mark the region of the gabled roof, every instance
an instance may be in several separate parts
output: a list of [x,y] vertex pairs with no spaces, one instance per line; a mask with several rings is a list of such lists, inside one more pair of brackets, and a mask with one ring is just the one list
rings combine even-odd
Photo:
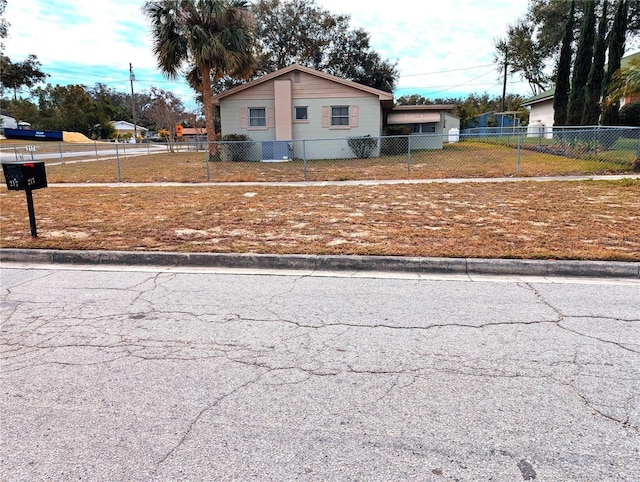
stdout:
[[554,98],[555,92],[555,86],[539,94],[528,99],[521,103],[522,106],[528,106],[537,103],[549,100]]
[[226,97],[233,95],[260,84],[270,81],[293,71],[299,71],[362,91],[374,95],[378,96],[380,101],[393,101],[393,94],[334,76],[323,72],[296,64],[291,65],[260,77],[242,85],[232,88],[213,97],[213,104],[218,105],[220,100]]
[[[110,121],[110,122],[116,130],[117,129],[128,129],[133,130],[134,128],[134,124],[127,121],[121,120],[117,121]],[[136,124],[137,129],[147,131],[148,129],[144,127],[137,125]]]

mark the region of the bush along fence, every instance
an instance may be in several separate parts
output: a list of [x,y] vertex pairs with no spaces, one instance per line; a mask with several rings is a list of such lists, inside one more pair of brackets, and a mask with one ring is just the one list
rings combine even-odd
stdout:
[[206,140],[172,143],[120,144],[95,142],[91,144],[37,143],[35,152],[25,150],[25,145],[13,145],[3,142],[2,160],[38,159],[46,162],[48,182],[257,182],[320,181],[492,177],[621,174],[640,170],[640,128],[591,128],[515,129],[511,128],[462,131],[459,135],[422,135],[369,137],[350,137],[335,139],[311,139],[288,141],[260,141],[240,136],[208,145]]

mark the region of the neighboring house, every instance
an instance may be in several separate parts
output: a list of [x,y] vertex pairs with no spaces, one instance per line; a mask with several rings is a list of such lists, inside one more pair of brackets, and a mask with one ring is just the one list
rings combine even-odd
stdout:
[[207,129],[203,127],[193,128],[186,128],[185,126],[182,130],[182,136],[183,142],[191,142],[206,141]]
[[[134,124],[126,121],[111,121],[112,126],[113,126],[117,133],[117,138],[127,134],[133,135],[135,131]],[[137,130],[139,136],[144,136],[148,129],[141,126],[136,126]]]
[[520,119],[517,117],[518,113],[516,111],[500,112],[491,111],[472,118],[469,123],[469,127],[482,129],[489,128],[519,127],[520,123]]
[[530,118],[529,125],[527,129],[528,136],[535,136],[544,135],[548,137],[552,135],[552,128],[554,124],[554,107],[553,109],[555,91],[555,87],[552,88],[526,100],[520,105],[530,108]]
[[[280,160],[291,157],[302,157],[302,143],[290,141],[310,139],[343,139],[349,137],[369,136],[377,137],[382,134],[384,109],[390,110],[393,105],[393,94],[346,80],[309,68],[294,64],[221,93],[212,98],[214,106],[219,106],[222,134],[245,134],[255,141],[262,141],[254,146],[253,158],[267,160]],[[306,159],[329,158],[345,158],[353,156],[346,142],[309,142],[303,147]]]
[[18,128],[18,124],[15,118],[8,116],[4,115],[0,115],[1,125],[2,129],[7,128],[12,129],[16,129]]
[[405,125],[410,128],[412,135],[422,136],[417,140],[411,142],[411,149],[441,149],[443,142],[443,136],[426,136],[429,134],[442,134],[456,138],[460,128],[460,119],[449,112],[455,110],[455,105],[405,105],[393,107],[391,111],[387,112],[386,119],[386,125]]

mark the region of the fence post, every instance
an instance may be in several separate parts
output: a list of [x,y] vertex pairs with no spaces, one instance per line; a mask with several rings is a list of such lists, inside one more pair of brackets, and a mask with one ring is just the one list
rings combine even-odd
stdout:
[[207,182],[210,182],[210,163],[209,154],[210,152],[209,145],[207,142],[207,147],[208,148],[204,149],[205,153],[204,159],[206,168],[206,174]]
[[14,149],[15,157],[16,161],[19,161],[19,157],[17,147],[18,146],[14,144]]
[[306,142],[303,138],[302,142],[303,160],[303,177],[304,181],[307,181],[307,166],[306,147]]
[[122,182],[121,169],[121,165],[119,155],[118,143],[117,140],[115,144],[116,148],[117,170],[118,174],[118,182]]
[[408,155],[407,161],[408,177],[410,176],[411,156],[411,137],[409,134],[407,137],[408,142],[407,143],[408,147],[408,151],[407,155]]
[[61,162],[64,162],[63,152],[62,149],[62,143],[59,142],[59,150]]
[[521,157],[521,152],[522,136],[520,133],[517,138],[517,158],[516,173],[520,173]]
[[97,146],[97,141],[94,140],[94,145],[96,156],[96,161],[99,161],[99,158]]

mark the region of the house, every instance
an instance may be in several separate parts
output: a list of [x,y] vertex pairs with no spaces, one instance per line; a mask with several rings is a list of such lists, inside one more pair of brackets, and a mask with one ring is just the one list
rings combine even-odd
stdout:
[[[412,150],[417,149],[441,149],[444,137],[443,134],[447,136],[457,136],[460,128],[460,119],[450,113],[455,109],[455,105],[443,104],[435,104],[433,105],[408,105],[394,106],[391,111],[387,112],[386,119],[386,125],[405,125],[409,127],[412,135],[420,137],[411,143]],[[428,134],[436,134],[429,137]]]
[[[254,160],[281,160],[293,157],[312,159],[350,158],[355,156],[348,144],[348,138],[372,136],[377,138],[382,135],[385,121],[391,124],[411,124],[419,132],[444,132],[445,114],[449,107],[438,109],[433,106],[419,106],[415,109],[394,108],[392,94],[309,68],[294,64],[214,96],[213,105],[219,107],[222,135],[235,134],[245,135],[255,142],[251,155]],[[312,142],[311,140],[330,140],[336,142]],[[371,155],[379,155],[379,145]]]
[[502,112],[490,111],[474,117],[469,122],[468,127],[474,128],[478,128],[482,131],[486,132],[490,129],[499,128],[508,128],[519,127],[520,123],[520,119],[518,117],[518,111],[512,111]]
[[521,105],[530,108],[530,119],[527,131],[527,136],[536,136],[543,135],[547,137],[552,136],[552,127],[554,124],[554,103],[555,87],[554,87],[524,101]]
[[126,121],[112,121],[110,122],[116,131],[117,135],[117,138],[129,135],[133,136],[136,128],[139,136],[144,136],[148,129],[138,125],[134,126],[134,124]]
[[183,142],[192,142],[207,141],[207,129],[203,127],[190,128],[184,127],[182,130],[182,138]]
[[[384,108],[391,109],[393,102],[392,94],[333,76],[313,69],[294,64],[216,95],[213,99],[214,106],[219,106],[222,134],[245,134],[255,141],[261,141],[262,152],[253,153],[260,159],[278,159],[291,156],[302,157],[300,143],[289,143],[299,139],[341,139],[349,137],[380,136],[382,132]],[[347,143],[336,142],[324,143],[310,142],[305,147],[306,159],[352,157]]]
[[18,124],[15,118],[8,116],[4,115],[0,115],[1,125],[2,129],[7,128],[12,129],[16,129],[18,128]]

